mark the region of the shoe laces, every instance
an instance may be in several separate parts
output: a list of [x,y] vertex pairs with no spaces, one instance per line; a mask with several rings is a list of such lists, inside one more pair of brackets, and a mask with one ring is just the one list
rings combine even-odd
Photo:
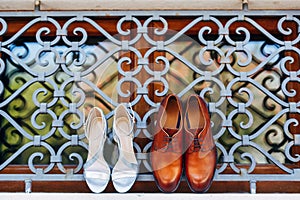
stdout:
[[192,141],[191,145],[190,143],[189,146],[189,152],[197,152],[201,150],[202,148],[204,139],[201,137],[200,136],[200,140],[198,137],[195,137]]
[[165,136],[163,141],[166,142],[166,146],[162,148],[163,150],[167,151],[171,151],[175,153],[182,153],[177,151],[181,148],[178,147],[179,142],[178,144],[178,139],[174,137],[170,136]]

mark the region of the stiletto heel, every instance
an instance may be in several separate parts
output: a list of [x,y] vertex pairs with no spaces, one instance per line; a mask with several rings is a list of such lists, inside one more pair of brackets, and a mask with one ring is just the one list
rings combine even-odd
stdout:
[[99,193],[103,191],[106,187],[109,181],[110,177],[110,170],[109,166],[105,160],[103,156],[103,150],[106,137],[107,123],[102,110],[96,107],[95,107],[90,110],[86,121],[85,132],[86,138],[88,139],[89,143],[88,155],[87,160],[84,166],[84,176],[87,184],[91,191],[95,193]]
[[118,145],[119,153],[119,157],[117,162],[115,166],[112,171],[112,178],[113,184],[116,190],[121,193],[127,192],[131,188],[135,181],[137,176],[138,170],[138,164],[135,155],[133,147],[133,137],[134,139],[133,130],[133,124],[134,122],[125,105],[120,103],[115,110],[114,120],[113,125],[113,137]]

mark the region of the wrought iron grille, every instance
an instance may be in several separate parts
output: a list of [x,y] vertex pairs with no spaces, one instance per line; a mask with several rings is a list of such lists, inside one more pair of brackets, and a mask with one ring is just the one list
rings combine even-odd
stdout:
[[[218,149],[218,165],[214,181],[251,181],[251,192],[255,192],[255,181],[300,181],[297,148],[300,144],[298,131],[291,130],[299,125],[299,102],[297,95],[299,79],[299,37],[300,24],[298,12],[227,12],[163,11],[157,12],[149,11],[135,13],[125,12],[109,12],[110,17],[104,17],[108,13],[96,12],[83,12],[73,13],[49,12],[19,13],[15,16],[11,13],[0,13],[1,31],[0,93],[1,97],[0,106],[0,172],[11,165],[18,164],[27,165],[31,172],[27,174],[0,174],[0,180],[24,180],[28,183],[37,180],[83,180],[82,169],[87,153],[87,146],[83,130],[86,113],[90,106],[99,106],[104,110],[107,119],[111,120],[114,107],[121,102],[129,102],[133,107],[136,120],[135,148],[141,171],[137,180],[144,181],[152,181],[151,169],[148,158],[155,116],[161,98],[168,93],[173,92],[183,99],[190,93],[196,93],[206,99],[211,114],[214,136]],[[115,156],[114,143],[107,141],[107,158],[113,165]],[[271,173],[256,173],[260,165],[272,166],[278,170]],[[22,18],[27,18],[26,23],[12,31],[13,21]],[[272,24],[261,23],[257,17],[272,18]],[[114,23],[111,29],[101,23],[110,20]],[[178,22],[185,22],[174,25],[174,19]],[[60,173],[52,172],[55,167]]]

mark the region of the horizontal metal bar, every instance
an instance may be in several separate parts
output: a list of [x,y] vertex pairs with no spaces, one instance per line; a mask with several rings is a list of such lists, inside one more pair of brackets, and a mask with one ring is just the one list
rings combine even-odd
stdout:
[[[249,174],[245,175],[239,174],[224,174],[216,175],[213,180],[216,181],[249,181],[253,180],[258,181],[300,181],[300,173],[295,173],[297,174]],[[42,175],[26,174],[1,174],[0,177],[0,181],[23,181],[27,180],[38,181],[85,181],[84,176],[81,174],[74,175],[58,174],[45,174],[41,176]],[[138,175],[137,180],[138,181],[154,181],[153,175],[149,174],[141,174],[143,175]],[[182,181],[186,181],[185,177],[182,177]]]
[[41,175],[29,174],[1,174],[0,177],[0,181],[23,181],[27,180],[38,181],[83,181],[85,180],[83,175],[79,174],[77,175],[59,174],[45,174]]

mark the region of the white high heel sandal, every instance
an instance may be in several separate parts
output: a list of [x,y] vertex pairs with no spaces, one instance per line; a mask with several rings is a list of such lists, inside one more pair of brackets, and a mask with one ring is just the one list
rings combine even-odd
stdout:
[[131,188],[135,181],[137,176],[138,170],[138,164],[135,155],[133,147],[133,140],[134,136],[133,134],[134,122],[133,118],[129,113],[125,105],[120,103],[115,110],[113,126],[113,139],[117,142],[119,151],[119,157],[117,162],[112,171],[112,181],[115,188],[118,192],[122,193],[126,192]]
[[85,134],[89,142],[88,156],[86,162],[84,166],[84,176],[87,184],[91,191],[95,193],[99,193],[103,191],[106,187],[110,179],[110,170],[109,166],[105,160],[103,156],[103,152],[104,144],[106,139],[107,123],[103,111],[99,108],[95,107],[90,110],[86,122],[85,130]]

